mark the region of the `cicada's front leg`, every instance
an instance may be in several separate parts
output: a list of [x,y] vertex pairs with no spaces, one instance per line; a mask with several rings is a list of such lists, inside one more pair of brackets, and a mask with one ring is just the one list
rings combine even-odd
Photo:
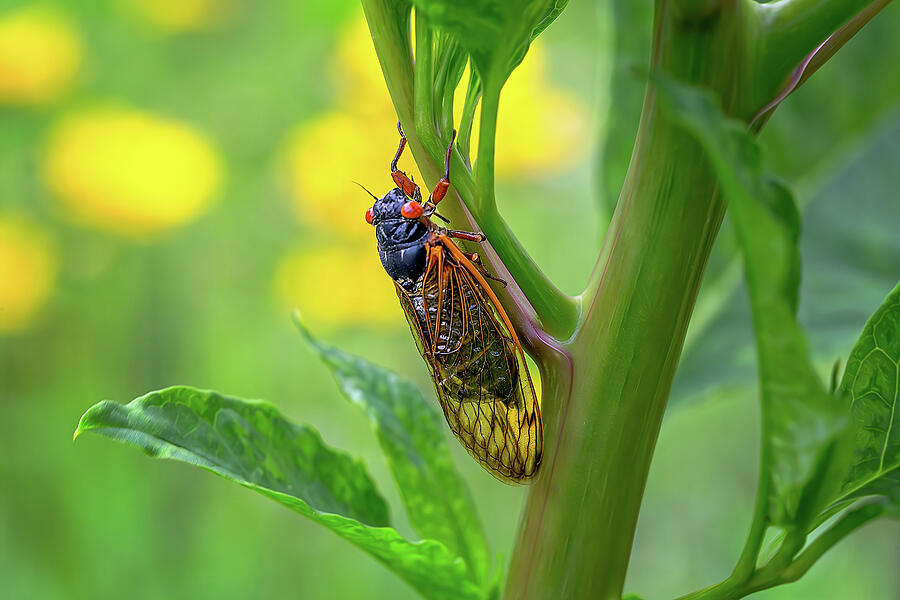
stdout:
[[453,129],[450,142],[447,147],[445,157],[445,172],[443,177],[435,186],[431,193],[427,204],[432,204],[432,211],[445,196],[450,185],[450,165],[453,146],[456,136],[456,130]]
[[392,178],[395,183],[404,193],[407,196],[421,202],[421,194],[418,185],[403,172],[398,169],[397,164],[407,144],[407,139],[402,129],[400,122],[398,120],[397,127],[401,137],[398,149],[390,165]]
[[[486,269],[482,262],[479,253],[467,252],[460,250],[465,257],[471,262],[478,267],[479,271],[487,278],[496,281],[506,287],[508,282],[495,276]],[[446,237],[480,243],[485,241],[486,237],[483,233],[477,232],[469,232],[454,230],[446,230]]]

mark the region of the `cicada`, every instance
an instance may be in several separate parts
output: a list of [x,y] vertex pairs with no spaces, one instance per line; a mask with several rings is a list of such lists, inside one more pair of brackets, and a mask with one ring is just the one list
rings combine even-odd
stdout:
[[447,229],[433,222],[434,215],[450,223],[434,211],[449,189],[450,161],[455,132],[447,149],[444,175],[423,203],[420,187],[396,167],[407,141],[398,123],[401,139],[390,168],[395,187],[374,203],[366,212],[366,221],[375,227],[379,256],[387,274],[391,277],[419,351],[429,368],[443,413],[452,432],[474,458],[495,477],[509,483],[524,483],[536,474],[541,463],[543,437],[541,413],[522,347],[508,316],[486,279],[497,279],[484,268],[477,254],[462,251],[453,240],[458,239],[479,243],[485,241],[484,234]]

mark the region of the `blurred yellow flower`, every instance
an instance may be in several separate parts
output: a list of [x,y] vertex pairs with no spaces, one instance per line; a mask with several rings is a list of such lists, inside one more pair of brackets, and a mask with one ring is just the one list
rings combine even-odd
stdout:
[[[533,44],[524,60],[513,73],[502,91],[496,132],[495,167],[498,178],[528,177],[535,178],[569,171],[586,157],[593,134],[586,105],[579,97],[552,84],[547,76],[546,55],[541,44]],[[456,104],[462,105],[463,97]]]
[[61,12],[47,8],[29,7],[5,14],[0,19],[0,104],[13,105],[40,105],[57,99],[71,84],[81,65],[83,56],[83,45],[79,33],[73,23]]
[[298,308],[308,322],[317,326],[335,328],[345,326],[395,326],[402,314],[394,289],[394,284],[385,274],[379,260],[374,241],[367,243],[352,243],[345,245],[333,245],[317,248],[296,248],[288,252],[277,268],[275,279],[276,290],[280,302],[287,308]]
[[[397,130],[390,120],[374,123],[351,113],[334,111],[322,115],[308,124],[300,126],[291,136],[287,145],[288,183],[297,215],[304,222],[320,225],[325,229],[368,240],[372,239],[372,228],[364,219],[365,210],[375,201],[352,182],[357,181],[379,196],[395,185],[390,177],[389,166],[400,137],[390,135]],[[400,167],[419,181],[421,180],[410,156],[404,156]],[[378,130],[383,135],[373,135],[373,130]]]
[[134,13],[156,28],[171,33],[179,33],[215,29],[231,23],[238,9],[238,0],[128,0]]
[[33,224],[28,221],[8,215],[0,215],[0,334],[17,332],[26,328],[34,319],[50,295],[56,277],[57,267],[56,257],[48,236]]
[[51,135],[44,167],[44,180],[74,219],[89,225],[119,233],[141,236],[187,223],[207,210],[221,186],[222,167],[218,152],[208,139],[187,125],[133,109],[106,107],[98,107],[71,114],[56,125]]
[[383,75],[366,22],[362,19],[348,25],[339,40],[335,54],[336,60],[330,74],[337,90],[337,98],[343,109],[356,115],[379,119],[386,118],[391,121],[396,121],[396,115],[384,81]]

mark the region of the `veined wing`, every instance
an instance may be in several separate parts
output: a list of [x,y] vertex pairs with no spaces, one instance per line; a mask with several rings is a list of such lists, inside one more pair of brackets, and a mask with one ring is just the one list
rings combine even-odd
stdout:
[[441,238],[442,242],[429,247],[428,265],[421,291],[410,294],[397,285],[397,292],[421,354],[428,364],[445,417],[452,431],[473,457],[498,479],[514,483],[524,482],[535,474],[540,464],[543,438],[540,410],[522,349],[503,309],[481,275],[448,238]]

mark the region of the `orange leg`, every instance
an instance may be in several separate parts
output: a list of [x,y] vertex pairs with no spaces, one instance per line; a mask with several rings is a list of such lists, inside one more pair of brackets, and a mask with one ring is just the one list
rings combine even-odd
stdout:
[[503,285],[503,287],[507,287],[507,282],[491,274],[482,263],[479,253],[471,253],[462,251],[462,254],[474,264],[478,267],[482,274],[489,279],[496,281]]
[[445,160],[445,172],[443,178],[437,183],[430,196],[429,201],[435,207],[445,196],[450,184],[449,176],[450,172],[450,164],[453,146],[456,136],[456,130],[452,131],[451,139],[446,151]]
[[454,230],[447,230],[446,235],[451,238],[461,239],[466,241],[479,242],[479,243],[485,241],[486,239],[485,235],[481,233],[469,232]]
[[399,159],[407,143],[407,139],[402,129],[399,120],[397,125],[401,138],[400,143],[397,151],[390,165],[392,178],[396,185],[403,191],[405,195],[416,200],[420,197],[419,186],[414,182],[403,172],[398,170],[397,165]]

